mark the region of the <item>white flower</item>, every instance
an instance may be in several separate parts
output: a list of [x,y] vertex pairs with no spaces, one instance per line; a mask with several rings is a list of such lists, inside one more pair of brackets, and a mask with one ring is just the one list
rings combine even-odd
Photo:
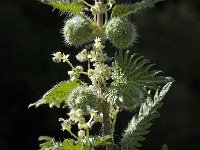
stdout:
[[78,73],[76,74],[83,72],[83,67],[81,66],[76,66],[75,70],[74,68],[75,73]]
[[70,118],[70,120],[74,121],[76,123],[80,121],[83,121],[82,117],[83,119],[83,113],[81,109],[76,109],[78,110],[71,110],[68,114]]
[[97,55],[95,51],[91,51],[89,55],[88,54],[88,58],[89,58],[91,62],[93,62],[97,61]]
[[96,37],[95,41],[94,39],[95,43],[97,43],[101,42],[101,38],[97,37]]
[[78,125],[78,129],[87,129],[88,127],[87,123],[80,123],[79,121]]
[[97,66],[95,68],[95,72],[98,77],[109,79],[112,73],[111,68],[106,64],[97,64]]
[[108,60],[109,58],[106,53],[102,53],[98,55],[97,60],[99,62],[104,62]]
[[57,52],[52,54],[54,57],[52,59],[54,62],[59,63],[61,62],[62,58],[62,53],[61,52]]
[[87,107],[89,114],[90,112],[90,115],[94,117],[95,116],[97,115],[97,111],[95,111],[95,110],[88,107],[88,109]]
[[101,44],[101,38],[98,38],[98,36],[95,40],[94,47],[96,51],[102,51],[105,47],[105,46]]
[[76,57],[78,61],[79,60],[81,62],[87,61],[88,57],[88,54],[87,49],[83,49],[82,53],[81,51]]
[[74,68],[70,71],[68,71],[68,75],[70,76],[70,80],[73,81],[79,78],[81,73],[83,72],[83,67],[82,66],[78,66]]
[[84,130],[80,130],[78,133],[78,137],[81,138],[85,137],[85,131]]
[[63,132],[65,130],[70,131],[71,129],[71,122],[68,120],[62,119],[64,118],[59,118],[59,121],[63,122],[61,124]]
[[70,71],[68,71],[68,75],[71,76],[75,75],[74,74],[74,71],[72,70]]
[[101,114],[94,116],[94,122],[102,122],[103,120],[103,114],[101,112]]
[[106,78],[106,80],[110,79],[110,78],[112,74],[111,67],[110,68],[107,64],[99,63],[101,64],[96,63],[92,65],[95,67],[93,72],[95,72],[90,76],[89,77],[93,83],[96,81],[104,81]]
[[88,71],[88,75],[89,77],[93,75],[94,74],[94,70],[93,69],[89,69]]
[[67,53],[67,55],[63,54],[62,57],[62,61],[65,62],[69,62],[69,58],[68,60],[69,56]]

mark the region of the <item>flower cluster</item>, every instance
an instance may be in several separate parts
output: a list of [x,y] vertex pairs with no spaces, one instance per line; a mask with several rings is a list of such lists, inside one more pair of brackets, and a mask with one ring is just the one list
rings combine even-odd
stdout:
[[69,62],[69,58],[68,60],[69,56],[68,53],[66,56],[63,52],[63,55],[60,51],[52,54],[53,56],[52,60],[57,63],[64,62]]
[[[59,117],[59,121],[62,122],[61,124],[63,132],[65,130],[67,130],[73,136],[76,138],[78,138],[82,139],[86,136],[85,133],[92,127],[94,123],[98,122],[102,122],[103,118],[103,117],[102,113],[98,114],[95,110],[88,107],[88,111],[90,115],[90,117],[89,121],[86,122],[83,111],[80,109],[76,109],[78,110],[71,109],[69,113],[68,114],[69,118],[65,120],[66,119],[60,118]],[[78,132],[78,137],[71,132],[71,126],[75,124],[79,125],[78,126],[79,131]]]
[[81,73],[83,73],[83,67],[81,66],[75,66],[77,67],[73,67],[71,71],[68,71],[68,76],[69,74],[70,78],[72,81],[78,79],[79,78]]
[[[67,119],[60,118],[59,121],[61,120],[62,130],[67,130],[70,134],[76,138],[80,138],[82,139],[88,136],[89,130],[93,125],[93,124],[98,122],[103,123],[103,114],[99,110],[101,103],[98,93],[97,89],[93,88],[99,83],[103,83],[106,84],[106,80],[110,79],[112,72],[111,67],[106,64],[110,59],[104,51],[103,51],[105,47],[102,43],[101,38],[95,38],[94,42],[92,47],[84,49],[79,53],[77,54],[76,59],[82,62],[88,62],[88,68],[86,72],[82,66],[73,66],[69,59],[69,55],[65,55],[64,53],[59,52],[53,53],[53,61],[57,63],[63,62],[67,62],[71,66],[72,70],[68,71],[68,75],[70,76],[70,80],[76,80],[83,74],[87,75],[92,82],[92,86],[81,85],[72,90],[67,99],[67,103],[71,111],[68,113],[69,118]],[[77,124],[79,131],[77,135],[74,135],[71,131],[71,125]],[[88,120],[85,119],[85,115],[90,116],[90,119]]]
[[112,74],[111,69],[105,62],[109,60],[109,58],[106,53],[103,52],[103,50],[105,46],[103,44],[102,46],[101,40],[100,38],[96,38],[93,47],[93,49],[89,51],[87,49],[83,49],[76,57],[80,62],[88,61],[89,63],[93,63],[93,69],[89,68],[91,67],[89,65],[88,68],[87,74],[89,78],[90,78],[93,83],[98,82],[104,82],[110,78],[111,74]]

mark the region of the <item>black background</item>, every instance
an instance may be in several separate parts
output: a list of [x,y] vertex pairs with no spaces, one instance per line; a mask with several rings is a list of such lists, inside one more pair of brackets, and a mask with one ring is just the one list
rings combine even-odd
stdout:
[[[58,117],[65,117],[67,110],[49,109],[46,105],[36,109],[34,108],[28,109],[28,105],[36,101],[48,90],[54,85],[60,81],[68,79],[67,74],[69,67],[64,64],[54,64],[51,59],[53,52],[60,51],[74,55],[79,51],[73,47],[65,47],[60,30],[63,26],[63,22],[66,16],[60,16],[58,11],[52,12],[52,8],[39,3],[33,0],[2,0],[0,4],[0,73],[1,77],[0,92],[0,150],[12,150],[16,149],[27,150],[38,150],[38,143],[37,138],[41,135],[47,135],[55,137],[62,140],[65,135],[67,138],[67,133],[63,133],[60,129],[60,125],[58,121]],[[176,81],[173,87],[165,99],[165,104],[159,111],[161,114],[160,118],[154,121],[154,125],[151,128],[151,133],[147,135],[141,150],[159,150],[164,143],[168,144],[169,150],[200,150],[200,101],[199,97],[200,87],[200,23],[200,0],[168,0],[159,4],[154,8],[140,13],[133,17],[133,21],[137,25],[140,36],[137,43],[133,46],[132,51],[140,53],[150,59],[157,64],[156,69],[160,69],[164,71],[166,75],[174,77]],[[130,116],[119,115],[117,131],[122,131],[126,124]],[[108,54],[114,55],[114,47],[107,47]]]

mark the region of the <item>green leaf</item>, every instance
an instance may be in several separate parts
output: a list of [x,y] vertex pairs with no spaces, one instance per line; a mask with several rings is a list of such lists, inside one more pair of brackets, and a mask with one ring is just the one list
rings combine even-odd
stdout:
[[47,136],[40,136],[38,139],[38,141],[50,141],[54,138]]
[[155,3],[162,1],[165,1],[163,0],[142,0],[144,1],[133,3],[135,4],[124,4],[118,5],[120,4],[115,5],[115,6],[112,11],[112,17],[117,16],[126,16],[144,9],[151,8],[155,6]]
[[168,82],[160,91],[157,90],[153,99],[149,97],[147,98],[146,102],[145,102],[142,104],[140,109],[138,115],[134,116],[128,125],[128,126],[125,131],[124,131],[122,140],[121,141],[121,146],[122,150],[132,149],[136,150],[141,146],[140,142],[146,140],[144,139],[146,138],[142,137],[148,133],[148,130],[147,130],[152,124],[152,120],[153,120],[159,116],[159,113],[156,111],[162,106],[163,102],[162,100],[169,90],[172,84],[172,82]]
[[126,109],[132,109],[138,106],[143,102],[145,97],[149,96],[148,91],[151,90],[155,90],[159,88],[159,86],[166,84],[168,82],[173,81],[173,79],[168,77],[161,76],[158,74],[162,71],[152,70],[151,69],[152,65],[148,59],[144,59],[144,57],[143,56],[139,56],[136,54],[131,55],[133,56],[129,56],[129,52],[123,53],[125,52],[119,51],[119,53],[117,53],[115,57],[115,61],[113,65],[113,72],[112,77],[113,81],[109,89],[109,98],[112,102],[117,104],[117,105]]
[[96,136],[92,138],[91,139],[92,146],[96,147],[103,146],[108,145],[106,144],[111,144],[108,140],[112,137],[109,135],[105,135],[107,136]]
[[54,138],[47,136],[40,136],[38,140],[44,142],[40,144],[40,150],[61,150],[63,149],[59,149],[62,148],[62,143],[58,142],[56,142]]
[[52,6],[57,9],[58,9],[63,12],[75,13],[79,13],[85,9],[85,6],[80,3],[67,3],[66,1],[60,0],[62,1],[52,0],[40,0],[42,3]]
[[40,150],[89,150],[89,147],[83,144],[83,142],[81,140],[75,141],[71,139],[66,139],[62,142],[59,142],[55,141],[55,139],[51,137],[46,136],[42,136],[37,140],[42,141],[44,142],[40,144]]
[[43,96],[41,99],[34,103],[29,105],[29,107],[35,106],[36,108],[40,106],[41,105],[45,104],[49,104],[49,106],[50,108],[54,106],[57,106],[55,107],[60,108],[60,104],[66,101],[69,94],[74,88],[80,85],[77,81],[64,81],[60,82],[60,83],[56,85],[50,90],[45,94]]
[[81,142],[83,141],[78,140],[80,141],[75,142],[71,140],[66,139],[65,141],[64,139],[63,146],[63,150],[88,150],[88,148],[84,147],[83,143]]

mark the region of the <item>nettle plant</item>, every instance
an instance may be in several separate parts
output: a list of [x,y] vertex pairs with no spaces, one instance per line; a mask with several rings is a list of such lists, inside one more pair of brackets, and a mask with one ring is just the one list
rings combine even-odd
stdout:
[[[152,120],[159,116],[158,109],[162,106],[164,97],[171,86],[174,79],[160,75],[160,71],[152,69],[152,65],[149,60],[135,53],[127,51],[137,39],[137,31],[135,26],[130,20],[131,14],[134,14],[141,10],[153,7],[158,2],[163,0],[145,0],[131,4],[116,4],[115,0],[96,0],[88,2],[84,0],[41,0],[42,3],[50,5],[59,10],[63,13],[68,15],[68,19],[64,22],[64,26],[62,32],[66,45],[84,48],[76,55],[76,59],[87,66],[75,66],[70,62],[69,55],[59,52],[52,53],[54,63],[66,63],[73,69],[68,72],[70,80],[60,82],[47,92],[40,100],[35,103],[30,105],[37,107],[44,104],[48,104],[50,108],[54,107],[61,108],[68,108],[67,118],[59,118],[63,131],[67,131],[72,137],[57,142],[53,137],[43,136],[39,137],[41,150],[92,150],[102,148],[108,150],[120,149],[125,150],[136,150],[141,146],[140,142],[146,138],[142,137],[149,132],[148,129],[152,124]],[[122,110],[136,112],[123,133],[115,133],[115,127],[117,116]],[[115,56],[110,58],[104,50],[106,40],[110,41],[116,48]],[[90,134],[94,124],[101,126],[101,131],[96,131],[95,135]],[[122,138],[120,142],[114,143],[114,136],[118,134],[122,134]],[[86,83],[80,79],[81,74],[85,75],[92,82]],[[77,133],[74,132],[75,127],[77,131]],[[162,149],[167,149],[165,145]]]

